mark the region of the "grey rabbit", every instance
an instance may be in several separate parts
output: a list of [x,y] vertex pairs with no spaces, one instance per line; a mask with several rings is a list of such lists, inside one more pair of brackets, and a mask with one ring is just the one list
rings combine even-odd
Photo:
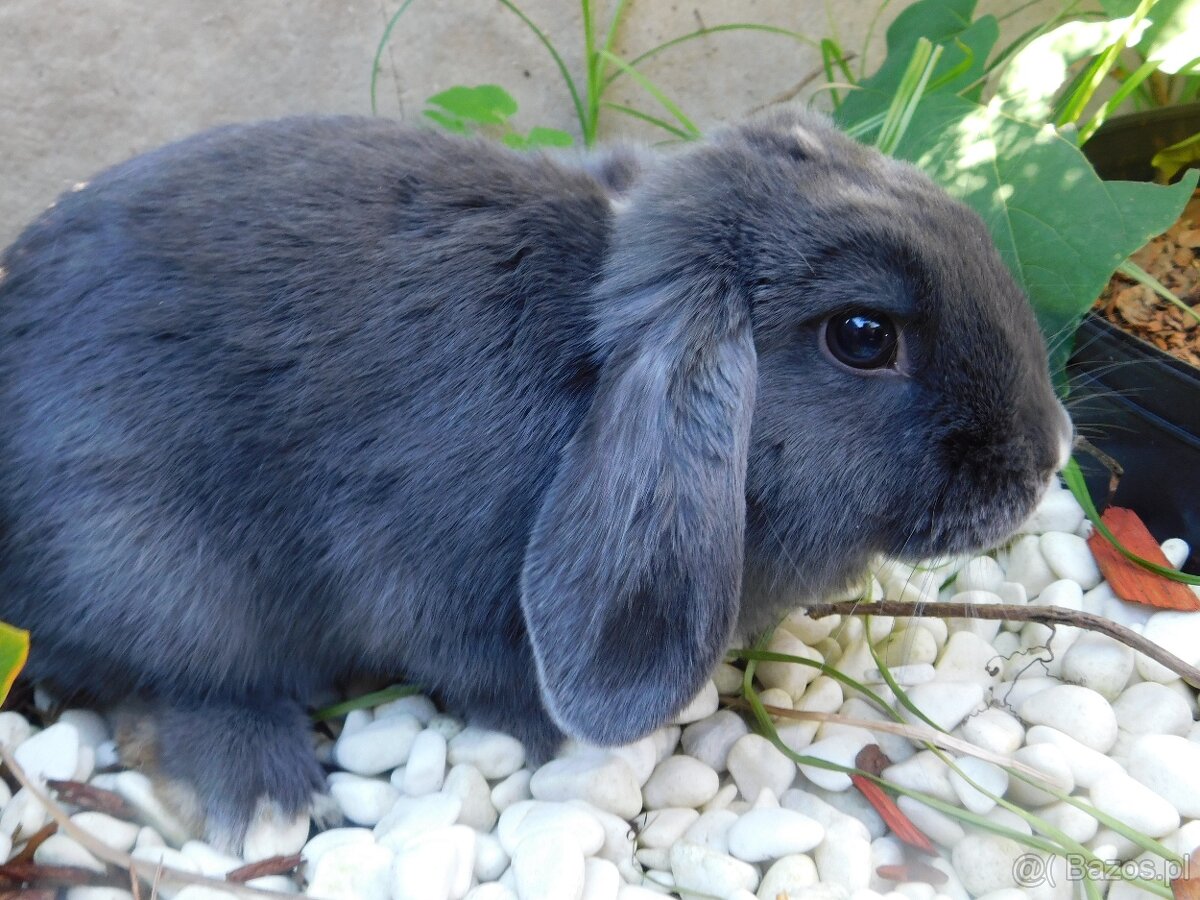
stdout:
[[62,197],[6,250],[0,287],[0,617],[33,632],[30,676],[102,704],[136,699],[152,712],[160,774],[193,788],[209,833],[237,846],[260,801],[300,812],[324,786],[305,710],[316,692],[355,676],[408,678],[478,725],[510,730],[541,761],[569,735],[604,745],[634,740],[666,722],[695,694],[733,639],[761,631],[788,609],[848,584],[877,552],[913,557],[973,549],[1001,540],[1028,515],[1061,462],[1073,432],[1048,378],[1043,337],[980,219],[917,172],[843,136],[821,115],[785,108],[728,128],[681,150],[538,155],[371,118],[299,118],[216,129],[129,160]]

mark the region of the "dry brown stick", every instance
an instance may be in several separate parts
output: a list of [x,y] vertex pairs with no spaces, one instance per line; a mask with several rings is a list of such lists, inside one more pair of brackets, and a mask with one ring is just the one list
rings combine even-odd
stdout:
[[881,601],[867,602],[854,600],[817,604],[805,607],[805,611],[812,619],[833,615],[877,615],[903,617],[957,618],[1034,622],[1047,625],[1064,625],[1078,627],[1108,635],[1175,672],[1192,687],[1200,689],[1200,670],[1132,630],[1109,619],[1089,613],[1058,607],[1045,607],[1004,604],[975,604],[954,602],[912,603],[897,601]]
[[195,884],[250,897],[269,898],[291,897],[291,895],[251,887],[243,884],[182,871],[158,864],[136,860],[128,854],[118,851],[99,840],[73,822],[57,801],[30,778],[16,761],[10,748],[0,743],[0,758],[14,777],[45,809],[50,816],[59,826],[62,833],[71,838],[99,859],[134,873],[140,871],[147,874],[153,867],[155,882],[160,878],[185,884]]

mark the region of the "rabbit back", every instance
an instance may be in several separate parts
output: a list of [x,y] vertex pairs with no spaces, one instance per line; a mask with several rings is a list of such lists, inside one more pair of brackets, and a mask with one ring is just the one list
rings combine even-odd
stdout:
[[473,705],[538,705],[533,684],[504,698],[529,656],[516,593],[527,533],[557,456],[587,407],[596,367],[587,341],[588,289],[601,265],[608,233],[608,200],[592,178],[548,161],[368,119],[299,119],[209,133],[133,160],[64,196],[8,250],[0,292],[0,528],[0,615],[32,629],[44,651],[34,655],[34,676],[114,695],[145,688],[158,695],[298,693],[349,672],[405,672]]

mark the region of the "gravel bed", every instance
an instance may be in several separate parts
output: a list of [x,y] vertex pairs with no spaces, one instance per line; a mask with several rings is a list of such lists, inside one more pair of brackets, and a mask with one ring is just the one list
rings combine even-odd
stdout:
[[[603,749],[573,744],[535,771],[526,766],[523,745],[507,735],[467,726],[418,695],[349,714],[336,741],[322,736],[319,751],[329,770],[329,794],[346,824],[310,836],[310,822],[264,820],[253,828],[241,860],[190,838],[154,796],[146,776],[117,770],[108,722],[91,710],[69,710],[40,732],[14,711],[0,714],[0,737],[32,775],[86,781],[119,793],[139,813],[137,825],[95,812],[76,813],[74,821],[110,844],[141,859],[217,876],[248,861],[300,851],[305,860],[297,875],[260,878],[254,886],[321,897],[373,900],[653,900],[664,895],[745,900],[1070,897],[1078,895],[1080,860],[1033,850],[902,796],[897,804],[937,848],[925,857],[904,847],[845,774],[792,761],[718,699],[740,691],[742,671],[724,663],[676,723],[626,747]],[[1160,665],[1105,636],[1070,627],[966,620],[827,617],[817,621],[797,612],[776,631],[769,649],[825,661],[895,703],[868,650],[874,643],[909,697],[934,722],[990,755],[1010,758],[1042,772],[1050,783],[1186,855],[1200,843],[1200,737],[1196,692]],[[1085,610],[1123,623],[1194,664],[1200,661],[1200,615],[1138,607],[1115,598],[1086,549],[1084,514],[1067,491],[1051,492],[1013,544],[993,554],[920,568],[888,563],[877,569],[874,596],[925,602],[1026,603]],[[1071,805],[966,752],[950,753],[962,774],[907,738],[846,723],[778,720],[779,734],[797,752],[850,766],[863,746],[877,743],[892,762],[884,777],[1027,835],[1031,827],[993,798],[995,794],[1038,815],[1068,839],[1140,876],[1171,874],[1127,839]],[[756,670],[763,703],[878,722],[880,710],[816,668],[763,662]],[[49,820],[24,789],[12,795],[0,781],[0,852],[6,858]],[[40,844],[35,861],[104,869],[83,847],[61,833]],[[132,895],[122,888],[76,887],[66,892],[69,900],[124,900]],[[161,885],[161,895],[192,900],[220,896],[209,888]],[[1187,558],[1186,544],[1170,539],[1162,547],[1174,565]],[[1113,900],[1144,895],[1117,881],[1107,894]],[[897,703],[907,722],[918,718]]]

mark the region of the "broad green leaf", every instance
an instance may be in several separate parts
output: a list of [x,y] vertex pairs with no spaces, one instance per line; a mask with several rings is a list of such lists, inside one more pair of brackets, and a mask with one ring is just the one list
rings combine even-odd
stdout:
[[25,665],[29,649],[29,632],[0,622],[0,704],[6,699],[17,676]]
[[527,136],[527,143],[529,147],[569,147],[573,145],[574,140],[572,135],[562,130],[538,126],[531,129]]
[[860,90],[850,92],[834,116],[843,127],[852,126],[887,110],[921,38],[944,48],[930,81],[930,92],[954,92],[966,89],[983,75],[987,59],[998,38],[999,28],[996,19],[989,15],[973,21],[975,0],[919,0],[901,13],[889,28],[887,34],[887,54],[884,61],[873,75],[860,82]]
[[427,102],[463,119],[482,124],[496,125],[505,123],[518,109],[516,101],[502,88],[496,85],[481,85],[473,87],[459,85],[428,98]]
[[423,115],[430,119],[445,129],[453,133],[460,134],[465,134],[469,133],[470,129],[467,123],[457,116],[449,115],[438,110],[431,109],[423,110]]
[[[1157,60],[1162,71],[1171,75],[1183,69],[1195,56],[1200,43],[1200,0],[1157,0],[1147,17],[1150,24],[1135,47],[1146,59]],[[1101,5],[1106,14],[1113,16],[1130,15],[1138,0],[1102,0]]]
[[1072,75],[1072,64],[1099,53],[1119,39],[1130,25],[1128,17],[1109,21],[1088,22],[1080,21],[1068,22],[1035,39],[1013,57],[996,87],[995,96],[1000,99],[1006,112],[1029,121],[1044,121],[1049,118],[1056,94]]
[[915,162],[946,189],[972,207],[985,221],[1008,267],[1031,300],[1043,332],[1055,350],[1052,369],[1064,363],[1070,347],[1057,338],[1072,331],[1119,265],[1132,253],[1175,221],[1197,182],[1196,172],[1171,188],[1142,183],[1101,181],[1077,147],[1049,126],[1037,126],[1006,114],[997,100],[984,108],[951,94],[927,95],[918,108],[895,155]]

